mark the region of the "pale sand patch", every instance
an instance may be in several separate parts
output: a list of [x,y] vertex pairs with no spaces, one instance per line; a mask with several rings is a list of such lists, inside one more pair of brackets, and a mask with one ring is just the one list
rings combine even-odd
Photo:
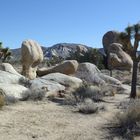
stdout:
[[20,102],[14,105],[9,106],[5,106],[1,112],[0,110],[0,140],[30,140],[34,139],[39,140],[96,140],[105,139],[105,136],[108,135],[107,132],[102,129],[101,128],[108,122],[109,122],[118,110],[116,106],[118,103],[126,98],[126,95],[117,95],[114,97],[109,97],[113,99],[109,99],[115,102],[110,104],[106,103],[104,104],[106,105],[108,109],[106,111],[102,111],[96,114],[86,115],[75,112],[73,112],[71,108],[68,107],[63,105],[63,106],[56,103],[50,101],[30,102]]

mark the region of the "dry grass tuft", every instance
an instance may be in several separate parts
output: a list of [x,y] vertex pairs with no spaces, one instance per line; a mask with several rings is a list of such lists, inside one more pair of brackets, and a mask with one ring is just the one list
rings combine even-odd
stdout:
[[64,104],[73,106],[74,107],[78,110],[78,112],[84,113],[87,114],[93,113],[97,112],[100,108],[99,109],[99,104],[102,100],[103,96],[104,96],[99,87],[85,84],[84,85],[77,89],[71,93],[66,94],[64,102]]
[[73,95],[77,101],[78,102],[82,102],[86,99],[88,98],[93,100],[94,102],[98,102],[99,101],[103,98],[103,94],[101,92],[100,88],[96,86],[88,85],[84,85],[82,86],[75,91],[74,90]]
[[101,85],[100,88],[101,89],[100,92],[105,96],[115,96],[115,95],[117,92],[117,85],[116,87],[112,85],[104,84],[106,85]]
[[96,113],[98,110],[98,105],[92,101],[92,100],[87,98],[86,100],[85,98],[85,101],[81,103],[79,103],[77,107],[78,107],[78,111],[82,113],[87,114]]
[[113,124],[112,130],[111,128],[110,130],[113,135],[121,136],[126,139],[128,140],[132,140],[135,135],[140,135],[140,99],[132,99],[128,102],[124,102],[122,105],[122,112],[118,114],[118,112],[116,115],[114,119],[115,120],[116,120]]
[[29,89],[29,90],[22,94],[25,96],[24,100],[28,100],[39,101],[44,99],[46,94],[46,91],[43,89],[39,89],[33,90]]

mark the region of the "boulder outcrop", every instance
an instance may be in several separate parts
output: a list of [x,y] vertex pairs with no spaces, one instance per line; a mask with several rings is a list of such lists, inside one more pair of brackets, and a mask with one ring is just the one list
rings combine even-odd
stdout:
[[109,51],[108,62],[108,67],[111,69],[127,70],[131,71],[133,64],[133,62],[131,58],[127,53],[123,51],[122,47],[123,47],[121,44],[117,43],[113,43],[109,46],[108,51]]
[[25,80],[26,78],[24,76],[10,73],[11,72],[1,71],[0,69],[0,83],[11,84],[20,84],[20,82]]
[[120,81],[114,78],[104,74],[100,72],[100,71],[94,64],[88,63],[81,63],[81,65],[80,63],[76,73],[75,74],[76,77],[81,79],[87,82],[87,83],[100,85],[108,83],[109,84],[113,84],[120,85],[121,83]]
[[122,43],[120,39],[119,40],[119,35],[120,33],[116,31],[108,31],[108,32],[104,34],[102,41],[104,49],[104,50],[107,54],[109,46],[113,43]]
[[28,93],[27,95],[28,91],[29,90],[25,87],[21,85],[17,84],[10,84],[0,83],[0,92],[2,92],[2,93],[8,101],[10,99],[23,100],[28,97]]
[[81,86],[82,84],[82,80],[78,78],[70,76],[60,73],[52,73],[47,75],[46,75],[39,78],[37,78],[33,80],[30,81],[31,85],[30,88],[34,90],[36,89],[40,89],[47,88],[48,91],[55,91],[64,90],[68,88],[77,88]]
[[22,74],[27,77],[27,78],[32,79],[36,78],[36,72],[38,64],[42,61],[43,61],[43,52],[39,44],[36,42],[32,40],[26,40],[22,42],[21,50],[21,54],[22,68]]
[[7,63],[3,63],[1,64],[0,65],[0,70],[4,71],[17,75],[21,76],[21,74],[20,74],[15,70],[11,64]]
[[65,60],[67,61],[63,61],[62,63],[52,67],[48,68],[42,68],[37,70],[37,72],[38,76],[42,76],[46,75],[50,73],[58,73],[56,72],[61,73],[68,75],[73,74],[77,71],[77,69],[79,64],[78,63],[76,60]]

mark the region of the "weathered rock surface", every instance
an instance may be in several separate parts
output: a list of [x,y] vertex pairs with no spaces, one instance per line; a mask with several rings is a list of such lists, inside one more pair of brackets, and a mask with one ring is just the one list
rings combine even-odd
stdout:
[[122,46],[123,47],[121,44],[117,43],[114,43],[110,45],[108,49],[109,53],[108,60],[108,67],[112,69],[127,70],[131,71],[130,70],[132,69],[133,63],[132,59],[131,58],[127,53],[122,50]]
[[43,52],[39,44],[36,42],[32,40],[26,40],[22,42],[21,52],[21,56],[22,66],[23,67],[22,70],[23,75],[30,79],[32,79],[36,78],[36,72],[38,64],[42,61],[43,61]]
[[0,69],[0,83],[11,84],[18,84],[25,79],[25,77],[21,75],[13,74],[5,71],[1,71]]
[[24,97],[25,99],[28,95],[26,92],[29,90],[25,87],[21,85],[15,84],[10,84],[0,83],[0,93],[1,91],[3,95],[4,93],[5,98],[6,96],[8,100],[8,98],[13,98],[19,100],[24,100]]
[[81,79],[86,81],[87,82],[93,84],[93,83],[98,85],[107,83],[109,84],[113,84],[120,85],[121,83],[120,81],[114,78],[107,75],[102,74],[98,68],[93,64],[89,63],[81,63],[81,65],[80,63],[76,73],[75,72],[75,76]]
[[58,73],[56,72],[61,73],[68,75],[73,74],[76,72],[76,71],[78,67],[78,62],[75,60],[68,60],[64,61],[64,62],[53,67],[47,68],[42,68],[37,70],[37,72],[38,76],[42,76],[46,75],[50,73]]
[[31,87],[29,88],[34,89],[39,89],[46,88],[50,91],[55,91],[64,90],[68,88],[79,88],[77,87],[81,86],[82,82],[82,80],[78,78],[74,77],[59,73],[53,73],[46,75],[42,77],[38,78],[35,79],[30,81],[31,83]]
[[120,88],[119,88],[117,93],[123,94],[127,94],[130,95],[131,91],[131,86],[130,85],[122,84]]
[[0,65],[0,70],[4,71],[17,75],[21,76],[13,67],[11,64],[7,63],[3,63],[1,64]]
[[55,81],[67,87],[78,87],[82,84],[82,80],[78,78],[72,76],[64,75],[66,74],[56,73],[54,73],[41,77],[49,80],[51,80]]
[[108,52],[108,47],[113,43],[121,43],[121,39],[120,41],[119,36],[120,33],[116,31],[108,31],[108,32],[104,34],[102,41],[105,52]]
[[46,91],[56,91],[65,90],[65,87],[57,82],[56,82],[52,80],[47,80],[43,78],[37,78],[35,79],[31,81],[30,80],[31,84],[30,89],[33,90],[46,89]]

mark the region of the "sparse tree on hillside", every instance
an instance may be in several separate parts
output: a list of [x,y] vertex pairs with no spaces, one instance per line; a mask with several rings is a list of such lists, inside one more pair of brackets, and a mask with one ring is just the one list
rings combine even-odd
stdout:
[[2,52],[3,55],[2,60],[4,63],[5,61],[7,58],[7,57],[11,55],[11,53],[9,49],[10,48],[2,48],[1,52]]
[[95,64],[99,69],[103,69],[104,67],[104,59],[100,52],[99,53],[98,49],[92,48],[86,52],[81,53],[77,52],[77,51],[73,53],[73,52],[69,55],[71,56],[66,59],[70,60],[68,59],[73,60],[77,60],[79,63],[88,62]]
[[0,44],[0,59],[3,61],[1,62],[5,62],[6,59],[11,56],[11,53],[8,47],[7,48],[3,48],[3,45],[1,41]]
[[5,53],[4,54],[2,62],[3,61],[4,63],[7,59],[11,58],[10,55],[11,57],[11,52],[9,50]]
[[139,23],[132,26],[128,26],[125,30],[125,32],[122,32],[120,35],[121,39],[125,42],[124,43],[128,44],[126,46],[128,47],[126,48],[128,53],[130,54],[133,61],[133,68],[132,77],[131,88],[131,92],[130,97],[132,98],[136,98],[136,92],[137,78],[137,74],[138,64],[140,60],[140,56],[138,56],[137,50],[139,46],[140,36],[140,24]]

